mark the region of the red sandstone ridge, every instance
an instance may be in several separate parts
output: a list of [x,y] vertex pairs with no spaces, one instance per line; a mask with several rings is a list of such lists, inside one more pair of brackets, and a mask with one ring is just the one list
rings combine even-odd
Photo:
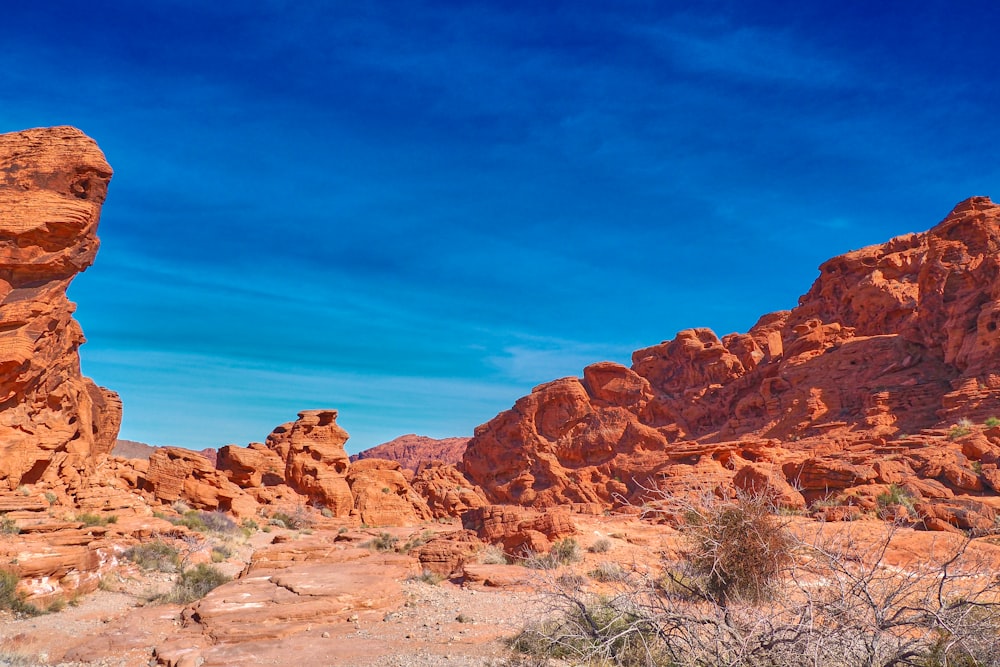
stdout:
[[114,446],[121,420],[121,402],[115,392],[98,386],[81,375],[78,348],[85,340],[79,324],[71,317],[75,307],[65,294],[74,277],[93,263],[98,249],[97,226],[112,170],[95,142],[77,129],[58,126],[0,135],[0,485],[10,488],[42,481],[74,488]]
[[[631,368],[607,362],[587,366],[582,378],[565,378],[542,385],[475,432],[462,461],[463,472],[496,502],[543,506],[567,502],[619,503],[639,497],[645,484],[690,488],[694,482],[707,489],[732,488],[737,474],[753,462],[757,468],[742,473],[736,483],[765,485],[793,505],[804,502],[789,485],[801,486],[808,501],[828,492],[865,488],[870,500],[887,483],[934,480],[918,498],[974,493],[985,486],[970,462],[977,460],[925,429],[945,427],[962,417],[979,422],[1000,412],[1000,207],[981,196],[961,202],[944,221],[926,233],[906,235],[832,259],[820,266],[821,275],[795,309],[764,315],[748,333],[719,337],[709,329],[682,330],[675,339],[635,352]],[[923,434],[898,445],[889,440],[904,434]],[[888,472],[896,464],[904,471],[900,476]]]
[[377,458],[397,461],[404,469],[415,472],[422,463],[433,461],[456,464],[461,461],[470,438],[452,438],[438,439],[412,434],[404,435],[351,456],[351,462],[369,458]]

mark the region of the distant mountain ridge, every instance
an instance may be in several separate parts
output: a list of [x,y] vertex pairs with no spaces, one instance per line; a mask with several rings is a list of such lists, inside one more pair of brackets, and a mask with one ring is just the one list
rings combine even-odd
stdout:
[[[136,441],[118,439],[114,448],[111,453],[112,455],[128,459],[149,460],[150,456],[160,447]],[[210,461],[214,465],[217,460],[217,450],[213,448],[205,448],[196,452]]]
[[421,462],[435,460],[456,465],[462,458],[470,438],[458,437],[439,439],[413,434],[408,434],[350,456],[352,462],[370,458],[386,459],[396,461],[405,469],[416,471]]

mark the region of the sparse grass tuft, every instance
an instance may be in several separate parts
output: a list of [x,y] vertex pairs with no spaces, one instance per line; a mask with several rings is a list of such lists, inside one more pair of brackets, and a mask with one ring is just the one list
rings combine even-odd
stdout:
[[213,511],[209,512],[200,512],[199,517],[206,527],[208,531],[222,535],[233,535],[240,532],[240,528],[230,516],[223,512],[219,511]]
[[480,553],[479,558],[479,562],[485,564],[509,564],[510,560],[502,548],[495,545],[488,545]]
[[280,511],[275,511],[271,513],[268,523],[270,525],[295,530],[299,530],[312,527],[313,522],[304,508],[299,507],[291,514]]
[[418,581],[432,585],[436,585],[443,581],[445,577],[426,568],[422,570],[421,575],[415,575],[408,578],[408,581]]
[[964,436],[972,432],[973,422],[967,418],[961,418],[956,425],[951,428],[948,435],[948,440],[955,440]]
[[594,553],[606,553],[612,549],[612,542],[606,538],[600,538],[593,543],[588,549],[589,552]]
[[394,551],[399,539],[386,532],[382,532],[378,537],[364,543],[360,546],[382,552]]
[[4,515],[0,514],[0,534],[20,534],[20,529],[16,521]]
[[185,526],[191,530],[198,532],[205,532],[208,528],[202,518],[200,512],[193,510],[189,510],[180,517],[168,519],[175,525]]
[[984,425],[989,428],[1000,426],[1000,418],[995,416],[991,416],[985,420]]
[[104,526],[111,524],[117,523],[118,517],[115,515],[104,516],[94,513],[85,512],[78,514],[74,517],[74,520],[80,522],[89,527]]
[[211,561],[214,563],[220,563],[225,561],[232,556],[232,550],[225,545],[214,545],[211,550]]
[[616,563],[607,561],[602,561],[592,570],[588,574],[592,579],[602,582],[612,582],[621,581],[625,579],[627,575],[620,565]]
[[914,505],[914,498],[905,488],[896,484],[891,484],[888,491],[884,492],[876,497],[876,502],[881,512],[894,505],[903,506],[911,515],[915,512]]
[[178,550],[172,546],[156,539],[155,541],[134,546],[124,552],[123,557],[133,562],[145,571],[175,572],[178,568],[181,560]]

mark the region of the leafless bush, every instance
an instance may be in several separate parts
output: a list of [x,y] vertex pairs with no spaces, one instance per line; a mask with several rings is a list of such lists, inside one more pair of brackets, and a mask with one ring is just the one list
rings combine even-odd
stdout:
[[[566,659],[570,664],[691,666],[852,667],[863,666],[964,667],[1000,665],[1000,580],[969,546],[971,541],[942,536],[930,552],[908,561],[886,557],[897,528],[883,523],[883,534],[863,539],[848,525],[817,524],[810,538],[795,537],[778,518],[760,512],[767,505],[757,497],[692,505],[682,514],[689,519],[679,526],[688,551],[664,565],[662,574],[628,571],[621,579],[608,583],[613,592],[598,597],[554,581],[546,594],[551,612],[547,620],[524,630],[512,641],[513,648],[537,657]],[[732,562],[743,552],[747,564]]]
[[711,501],[697,504],[688,503],[683,512],[682,534],[688,546],[685,562],[700,580],[701,592],[723,605],[734,596],[749,601],[758,601],[770,598],[782,572],[791,563],[793,540],[785,527],[785,520],[775,514],[773,504],[763,495],[740,495],[732,502]]

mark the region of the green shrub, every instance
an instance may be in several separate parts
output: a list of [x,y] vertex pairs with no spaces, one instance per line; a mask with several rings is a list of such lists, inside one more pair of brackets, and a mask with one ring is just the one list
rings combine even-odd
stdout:
[[891,506],[896,505],[903,506],[910,514],[914,513],[914,498],[905,488],[896,484],[891,484],[888,490],[880,494],[876,498],[876,503],[881,510],[884,510]]
[[172,546],[161,541],[157,540],[152,542],[141,544],[130,548],[123,553],[123,557],[133,562],[144,570],[152,570],[164,572],[173,572],[177,570],[180,564],[180,556],[178,550]]
[[172,524],[177,525],[184,526],[196,532],[205,532],[208,528],[201,516],[200,512],[193,510],[189,510],[180,517],[168,519]]
[[183,572],[175,583],[174,587],[171,591],[161,598],[162,601],[171,603],[186,604],[202,598],[212,590],[229,581],[231,579],[213,566],[205,564],[200,564]]
[[550,553],[557,562],[564,565],[580,561],[582,558],[581,550],[578,543],[574,538],[569,537],[556,542],[553,546]]
[[950,429],[948,436],[948,440],[955,440],[971,433],[971,429],[967,427],[959,426],[955,426]]
[[0,608],[10,609],[13,603],[17,598],[16,589],[19,579],[17,574],[8,570],[0,569]]
[[17,616],[36,616],[44,613],[35,606],[29,603],[25,602],[23,596],[16,591],[19,578],[17,574],[8,570],[0,569],[0,609],[9,609]]
[[1000,426],[1000,418],[995,416],[991,416],[985,420],[984,425],[987,427],[991,428],[995,427]]
[[55,493],[48,491],[50,492],[45,492],[44,496],[49,504],[50,505],[54,505],[57,501],[57,497]]
[[427,543],[434,535],[432,531],[425,530],[421,534],[412,536],[399,550],[402,553],[407,553]]

